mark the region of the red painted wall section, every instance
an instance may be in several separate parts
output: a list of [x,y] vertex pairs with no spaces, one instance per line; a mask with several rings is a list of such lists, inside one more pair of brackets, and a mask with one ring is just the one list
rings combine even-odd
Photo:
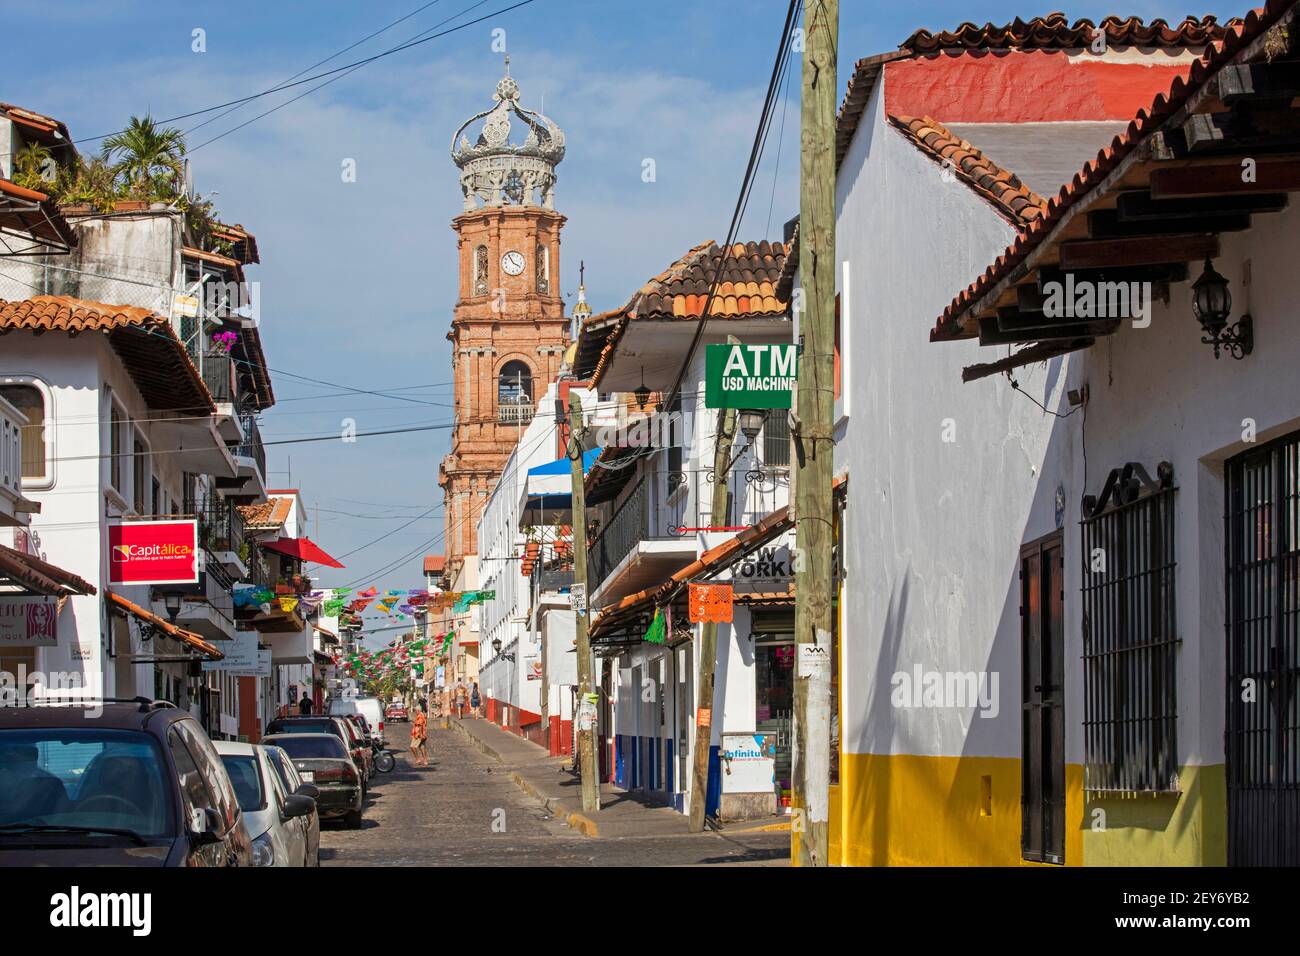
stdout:
[[885,112],[899,116],[929,116],[944,123],[1006,123],[1131,120],[1140,108],[1148,108],[1157,93],[1167,92],[1176,76],[1185,75],[1194,60],[1190,55],[1177,59],[1157,54],[1148,57],[1153,65],[1068,55],[1056,51],[1019,51],[1003,53],[940,55],[885,64]]

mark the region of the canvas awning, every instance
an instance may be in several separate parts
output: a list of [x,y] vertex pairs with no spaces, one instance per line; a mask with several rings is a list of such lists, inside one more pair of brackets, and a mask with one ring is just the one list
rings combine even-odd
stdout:
[[343,568],[344,566],[308,538],[290,538],[282,537],[274,541],[260,544],[264,549],[287,555],[309,563],[314,563],[336,568]]
[[[567,456],[527,470],[520,517],[520,526],[567,524],[572,523],[571,505],[572,463]],[[583,453],[583,473],[585,477],[602,449],[594,449]]]

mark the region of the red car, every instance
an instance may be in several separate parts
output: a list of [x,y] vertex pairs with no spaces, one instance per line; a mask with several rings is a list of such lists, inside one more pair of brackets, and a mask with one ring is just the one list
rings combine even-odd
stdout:
[[407,721],[409,718],[407,707],[403,704],[389,704],[385,711],[385,719],[388,721]]

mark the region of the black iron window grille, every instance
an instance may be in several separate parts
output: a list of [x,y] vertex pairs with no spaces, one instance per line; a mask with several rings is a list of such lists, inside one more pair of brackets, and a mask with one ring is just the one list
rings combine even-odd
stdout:
[[1082,579],[1085,704],[1085,790],[1107,792],[1175,792],[1179,790],[1176,741],[1176,658],[1174,492],[1172,465],[1161,462],[1154,481],[1140,464],[1130,463],[1111,471],[1099,496],[1085,496],[1082,505]]

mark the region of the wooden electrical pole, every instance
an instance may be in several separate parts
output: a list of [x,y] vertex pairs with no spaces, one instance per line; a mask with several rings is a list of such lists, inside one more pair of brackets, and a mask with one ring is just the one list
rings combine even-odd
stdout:
[[[689,807],[689,832],[701,832],[705,827],[709,757],[712,735],[712,721],[715,698],[714,688],[717,654],[717,622],[705,622],[702,626],[697,681],[697,698],[691,796]],[[730,407],[719,410],[715,444],[713,492],[709,523],[713,526],[725,526],[731,522],[726,520],[729,488],[728,471],[738,412]],[[734,336],[728,336],[728,344],[740,344]]]
[[833,566],[833,446],[835,283],[835,136],[839,0],[820,0],[804,7],[805,46],[801,88],[800,263],[803,309],[800,319],[801,352],[798,365],[796,452],[796,669],[792,774],[794,814],[792,849],[797,866],[825,866],[828,862],[831,661],[835,578]]
[[[575,389],[568,392],[569,408],[569,433],[566,450],[571,462],[571,501],[574,566],[574,590],[581,592],[581,604],[575,608],[575,624],[579,709],[578,750],[583,810],[588,813],[600,810],[598,774],[595,747],[594,709],[588,701],[593,692],[592,667],[588,628],[587,562],[583,447],[579,438],[583,429],[583,413],[581,401]],[[557,407],[557,428],[562,420]]]

